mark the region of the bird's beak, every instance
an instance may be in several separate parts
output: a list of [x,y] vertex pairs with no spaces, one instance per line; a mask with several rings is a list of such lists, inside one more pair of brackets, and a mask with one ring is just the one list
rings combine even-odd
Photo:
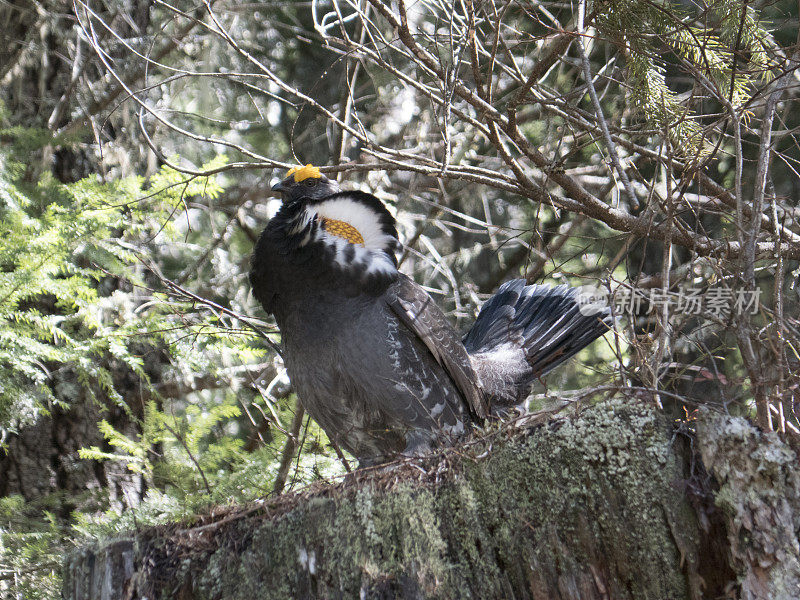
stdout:
[[295,183],[293,175],[288,177],[272,186],[271,190],[273,191],[275,196],[283,196],[284,193],[291,189],[291,188]]
[[281,181],[271,187],[271,190],[277,194],[279,194],[283,192],[285,188],[285,181]]

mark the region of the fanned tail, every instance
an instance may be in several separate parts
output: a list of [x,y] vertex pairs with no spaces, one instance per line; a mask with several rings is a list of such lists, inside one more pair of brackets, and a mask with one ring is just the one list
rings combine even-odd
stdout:
[[475,323],[463,340],[484,388],[494,399],[495,406],[508,407],[522,402],[529,392],[533,382],[564,362],[609,330],[613,321],[608,307],[594,305],[590,308],[580,305],[578,289],[563,285],[552,287],[541,285],[526,285],[524,280],[513,280],[504,284],[482,308]]

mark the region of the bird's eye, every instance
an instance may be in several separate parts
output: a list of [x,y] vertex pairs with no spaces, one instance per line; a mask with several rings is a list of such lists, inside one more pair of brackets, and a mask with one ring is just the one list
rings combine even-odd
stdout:
[[306,185],[310,187],[316,186],[318,182],[318,179],[314,178],[310,178],[306,179]]

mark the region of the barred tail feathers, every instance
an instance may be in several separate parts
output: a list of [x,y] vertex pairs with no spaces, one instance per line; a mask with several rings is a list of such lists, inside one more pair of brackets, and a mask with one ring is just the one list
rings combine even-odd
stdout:
[[504,284],[482,308],[475,323],[463,340],[484,388],[495,400],[495,405],[504,406],[516,405],[525,399],[533,382],[564,362],[609,330],[613,319],[608,308],[581,311],[577,289],[564,285],[553,287],[542,285],[526,285],[524,280],[513,280]]

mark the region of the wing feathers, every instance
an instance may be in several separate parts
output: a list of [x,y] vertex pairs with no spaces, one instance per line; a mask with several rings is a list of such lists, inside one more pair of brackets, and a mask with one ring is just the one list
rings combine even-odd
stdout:
[[447,373],[466,401],[471,414],[481,420],[486,418],[488,411],[487,401],[478,381],[478,376],[472,366],[470,358],[458,334],[427,293],[405,275],[400,275],[399,280],[389,288],[386,295],[388,304],[404,324],[416,334]]

